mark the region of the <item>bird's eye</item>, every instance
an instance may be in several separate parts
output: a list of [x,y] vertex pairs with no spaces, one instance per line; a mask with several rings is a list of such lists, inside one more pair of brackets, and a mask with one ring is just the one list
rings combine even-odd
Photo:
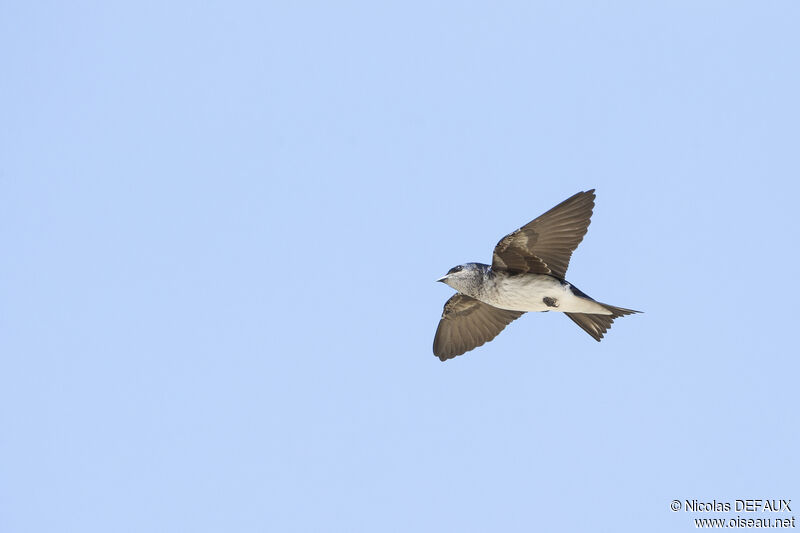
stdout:
[[450,271],[449,273],[455,273],[460,271],[464,268],[463,267],[459,265],[460,266],[453,267]]

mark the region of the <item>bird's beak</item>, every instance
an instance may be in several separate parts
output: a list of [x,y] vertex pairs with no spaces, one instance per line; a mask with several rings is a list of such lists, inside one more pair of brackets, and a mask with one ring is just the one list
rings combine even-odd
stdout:
[[447,276],[444,276],[436,280],[438,282],[445,282],[447,280]]

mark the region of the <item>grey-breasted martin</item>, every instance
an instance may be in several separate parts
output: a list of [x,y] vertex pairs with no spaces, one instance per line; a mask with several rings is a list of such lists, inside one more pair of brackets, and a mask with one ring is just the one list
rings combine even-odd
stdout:
[[590,223],[595,196],[593,189],[576,194],[519,229],[501,239],[494,249],[492,264],[468,263],[454,267],[443,277],[438,280],[459,291],[446,302],[434,339],[433,352],[443,361],[465,353],[493,339],[510,323],[526,312],[561,311],[599,342],[616,318],[640,312],[597,302],[565,280],[565,275],[572,253],[582,240]]

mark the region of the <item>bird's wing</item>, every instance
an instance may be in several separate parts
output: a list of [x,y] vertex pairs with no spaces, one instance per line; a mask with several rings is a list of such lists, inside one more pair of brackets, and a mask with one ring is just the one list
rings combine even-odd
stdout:
[[446,302],[436,333],[433,346],[433,353],[443,361],[462,354],[479,346],[493,339],[511,322],[521,316],[525,312],[511,311],[497,308],[465,295],[457,293]]
[[493,255],[492,269],[518,273],[550,274],[563,279],[565,275],[572,253],[582,240],[590,223],[595,195],[593,190],[578,193],[561,203],[519,229],[501,239],[495,248]]

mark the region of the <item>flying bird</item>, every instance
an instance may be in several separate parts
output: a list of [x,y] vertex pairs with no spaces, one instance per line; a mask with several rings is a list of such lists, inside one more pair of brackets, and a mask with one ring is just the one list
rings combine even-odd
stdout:
[[597,341],[601,340],[616,318],[641,312],[599,303],[564,279],[572,253],[582,240],[590,223],[595,196],[593,189],[574,195],[519,229],[502,238],[495,247],[491,265],[479,263],[468,263],[452,267],[445,276],[437,280],[459,291],[446,302],[434,339],[433,352],[443,361],[465,353],[493,339],[511,322],[527,312],[561,311]]

